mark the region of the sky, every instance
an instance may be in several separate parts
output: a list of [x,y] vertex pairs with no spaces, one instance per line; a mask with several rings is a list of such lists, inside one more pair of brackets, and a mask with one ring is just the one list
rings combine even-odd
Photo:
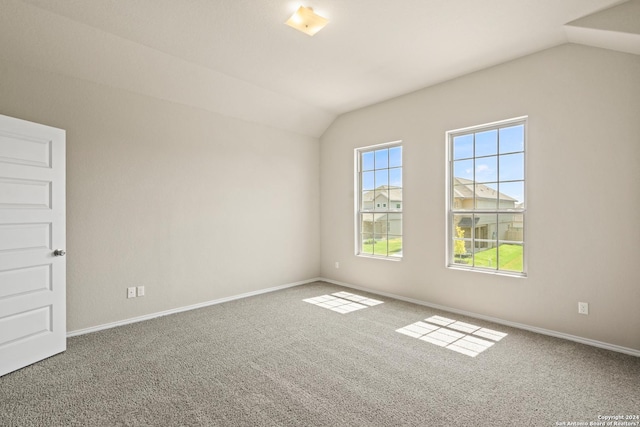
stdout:
[[402,187],[402,146],[391,147],[373,151],[362,153],[362,191],[372,190],[383,185],[388,185]]

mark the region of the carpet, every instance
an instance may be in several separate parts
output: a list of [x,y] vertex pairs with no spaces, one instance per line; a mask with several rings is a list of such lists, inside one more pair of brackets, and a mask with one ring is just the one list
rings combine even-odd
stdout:
[[[324,283],[318,282],[71,338],[66,352],[0,378],[0,426],[477,426],[552,426],[604,422],[608,416],[632,416],[626,422],[640,423],[634,416],[640,414],[640,358],[630,356]],[[438,326],[424,320],[443,318],[502,334],[494,339],[474,335],[473,328],[463,331],[450,322],[441,331],[456,330],[468,337],[486,340],[493,344],[473,357],[424,338]],[[353,311],[339,312],[304,301],[343,292],[383,302]],[[423,336],[418,321],[430,325]]]

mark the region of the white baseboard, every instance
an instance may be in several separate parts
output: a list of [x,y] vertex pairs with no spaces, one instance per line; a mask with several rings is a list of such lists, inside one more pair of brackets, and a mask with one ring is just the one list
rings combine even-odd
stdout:
[[396,299],[428,307],[483,320],[545,335],[564,339],[600,348],[630,355],[640,357],[640,350],[625,347],[590,339],[555,331],[492,317],[471,312],[431,303],[390,293],[374,290],[369,288],[325,278],[320,278],[319,280],[329,283]]
[[204,302],[145,315],[82,329],[67,332],[67,337],[73,337],[112,328],[138,322],[182,312],[222,303],[253,296],[276,291],[288,288],[323,280],[320,278],[313,278],[305,280],[268,288],[213,300]]

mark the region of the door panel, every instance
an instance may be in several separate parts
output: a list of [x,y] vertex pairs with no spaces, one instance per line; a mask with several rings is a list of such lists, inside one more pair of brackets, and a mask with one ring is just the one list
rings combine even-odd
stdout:
[[13,251],[35,249],[42,248],[47,249],[51,249],[50,239],[51,233],[51,223],[46,224],[28,223],[23,224],[10,224],[0,225],[0,251]]
[[28,137],[30,136],[12,133],[7,129],[0,129],[0,162],[44,167],[49,168],[51,164],[51,140],[46,138]]
[[10,297],[31,292],[47,290],[51,290],[51,264],[31,267],[21,268],[0,272],[0,283],[4,283],[0,290],[0,298]]
[[0,178],[0,200],[2,200],[0,208],[36,208],[49,209],[51,206],[51,183],[46,181],[24,180]]
[[54,249],[65,249],[65,131],[58,129],[0,115],[0,376],[66,350],[66,259],[62,256],[54,256]]

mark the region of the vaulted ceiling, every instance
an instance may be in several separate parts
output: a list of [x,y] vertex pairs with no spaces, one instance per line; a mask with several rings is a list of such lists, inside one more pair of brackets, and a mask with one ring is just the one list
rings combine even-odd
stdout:
[[[0,7],[0,57],[32,66],[290,131],[318,137],[339,114],[570,41],[640,54],[640,0],[430,0],[308,0],[303,3],[284,0],[2,0]],[[325,29],[311,38],[283,24],[301,3],[331,20]]]

